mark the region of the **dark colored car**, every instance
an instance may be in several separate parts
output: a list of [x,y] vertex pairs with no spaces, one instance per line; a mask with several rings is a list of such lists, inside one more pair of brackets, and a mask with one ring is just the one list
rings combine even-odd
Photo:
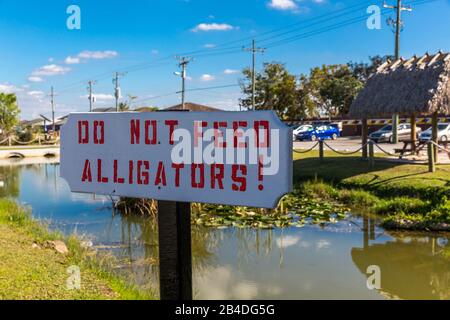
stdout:
[[306,131],[298,133],[296,137],[297,137],[297,140],[304,141],[313,141],[330,139],[335,140],[339,137],[340,137],[340,130],[337,128],[333,126],[329,125],[318,125],[320,126],[315,126]]

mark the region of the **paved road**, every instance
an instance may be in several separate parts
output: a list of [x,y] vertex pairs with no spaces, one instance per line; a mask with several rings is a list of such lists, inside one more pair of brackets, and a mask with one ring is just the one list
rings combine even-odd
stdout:
[[[361,148],[361,138],[353,138],[344,137],[339,139],[335,141],[330,140],[326,140],[326,143],[330,145],[334,149],[345,152],[351,152]],[[382,143],[381,142],[380,146],[387,151],[393,154],[395,149],[403,148],[403,143],[396,144]],[[301,149],[305,150],[310,148],[314,146],[317,142],[306,142],[294,142],[294,149]],[[376,148],[375,152],[380,152]],[[325,145],[325,150],[329,150],[328,149]]]

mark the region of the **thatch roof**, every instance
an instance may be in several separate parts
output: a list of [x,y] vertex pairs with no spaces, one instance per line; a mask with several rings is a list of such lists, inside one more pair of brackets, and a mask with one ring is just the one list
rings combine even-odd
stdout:
[[415,56],[407,60],[402,58],[395,61],[388,61],[379,67],[376,73],[370,77],[365,87],[356,98],[350,109],[350,116],[359,118],[385,116],[389,116],[395,113],[407,115],[414,113],[422,115],[429,115],[435,112],[443,114],[450,114],[450,54],[440,52],[434,55],[427,54],[421,57]]
[[[219,109],[203,105],[187,102],[185,104],[185,110],[194,111],[209,112],[209,111],[213,112],[222,111],[224,111]],[[173,106],[163,110],[167,111],[176,111],[183,110],[182,104],[180,104]]]

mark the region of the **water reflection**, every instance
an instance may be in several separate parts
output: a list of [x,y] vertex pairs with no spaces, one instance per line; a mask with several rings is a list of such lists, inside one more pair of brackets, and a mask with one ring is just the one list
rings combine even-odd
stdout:
[[[256,230],[229,228],[219,230],[193,226],[193,269],[195,297],[203,299],[381,299],[390,298],[413,299],[419,298],[434,299],[449,299],[450,255],[447,234],[433,234],[387,233],[376,226],[376,221],[366,218],[348,217],[348,219],[330,225],[270,230]],[[55,164],[37,164],[15,165],[9,164],[0,168],[0,195],[11,197],[31,206],[35,217],[51,221],[51,226],[67,234],[75,232],[88,238],[97,250],[114,254],[118,261],[115,271],[145,288],[156,288],[158,280],[158,236],[156,220],[134,216],[124,216],[114,211],[110,198],[90,195],[72,194],[63,180],[59,179],[59,166]],[[367,277],[366,269],[370,265],[380,265],[382,274],[381,290],[369,290],[366,285]]]
[[[369,266],[376,265],[380,267],[381,273],[381,286],[380,293],[389,298],[402,299],[450,299],[450,259],[447,238],[438,235],[406,234],[398,233],[390,233],[393,239],[382,243],[369,244],[365,239],[363,248],[352,248],[352,259],[360,271],[365,274]],[[364,233],[366,240],[368,231]]]

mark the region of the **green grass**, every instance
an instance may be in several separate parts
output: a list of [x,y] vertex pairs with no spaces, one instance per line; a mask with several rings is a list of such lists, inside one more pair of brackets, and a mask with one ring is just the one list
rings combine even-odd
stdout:
[[[48,229],[31,218],[29,212],[11,200],[0,199],[0,299],[51,300],[78,300],[153,299],[154,295],[150,293],[142,293],[107,270],[114,263],[113,257],[97,255],[94,251],[83,248],[76,237],[65,238],[60,234],[48,231]],[[69,276],[67,268],[74,265],[78,266],[81,271],[81,290],[67,290],[66,281]],[[66,255],[58,254],[54,250],[45,248],[45,242],[50,240],[64,240],[70,253]],[[32,246],[37,243],[38,248]]]
[[325,152],[325,162],[320,162],[317,151],[304,154],[294,154],[294,180],[296,184],[306,189],[308,194],[315,194],[319,197],[327,200],[331,198],[363,211],[381,215],[383,219],[383,225],[390,228],[424,229],[449,230],[450,220],[450,172],[450,166],[438,166],[436,173],[429,173],[427,165],[403,164],[385,161],[376,161],[374,168],[369,168],[369,164],[360,157],[350,156],[341,156],[331,152]]

